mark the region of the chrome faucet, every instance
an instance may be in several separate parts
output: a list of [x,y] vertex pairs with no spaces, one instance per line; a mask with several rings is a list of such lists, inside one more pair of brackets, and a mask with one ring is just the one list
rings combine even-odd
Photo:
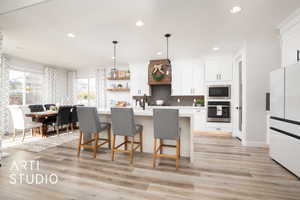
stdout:
[[146,103],[147,101],[147,97],[145,93],[142,99],[141,98],[139,102],[140,106],[144,109],[142,110],[145,110]]

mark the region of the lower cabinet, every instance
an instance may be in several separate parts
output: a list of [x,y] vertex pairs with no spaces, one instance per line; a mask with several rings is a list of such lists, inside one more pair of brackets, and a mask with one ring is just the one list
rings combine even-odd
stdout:
[[271,158],[275,160],[293,173],[299,177],[300,177],[300,161],[299,157],[300,147],[300,140],[284,134],[273,130],[270,130],[270,154]]
[[232,124],[230,123],[213,123],[207,122],[206,126],[206,130],[209,131],[217,131],[228,132],[232,132]]

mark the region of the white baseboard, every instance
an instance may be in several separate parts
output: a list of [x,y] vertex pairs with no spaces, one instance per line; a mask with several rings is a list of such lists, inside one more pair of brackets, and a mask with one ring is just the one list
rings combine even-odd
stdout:
[[242,144],[243,146],[256,147],[268,147],[268,144],[266,142],[254,141],[243,141]]

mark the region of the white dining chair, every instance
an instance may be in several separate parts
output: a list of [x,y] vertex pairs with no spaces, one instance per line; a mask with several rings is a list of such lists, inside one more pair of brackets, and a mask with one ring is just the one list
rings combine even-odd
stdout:
[[39,128],[41,133],[43,124],[38,122],[33,122],[31,119],[31,118],[25,116],[26,113],[30,113],[30,111],[28,107],[20,106],[9,106],[9,111],[10,109],[11,116],[13,123],[13,141],[15,141],[16,133],[17,130],[21,130],[23,131],[23,135],[22,142],[24,141],[25,137],[25,133],[26,129],[30,129],[32,135],[33,128]]

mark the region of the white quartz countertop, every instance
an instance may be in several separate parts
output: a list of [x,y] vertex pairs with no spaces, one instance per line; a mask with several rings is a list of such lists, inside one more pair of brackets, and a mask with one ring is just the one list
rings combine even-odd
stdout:
[[[134,108],[134,115],[137,116],[153,116],[153,110],[154,108],[171,109],[178,109],[179,111],[179,117],[193,117],[195,113],[195,111],[200,109],[204,109],[205,108],[188,107],[189,108],[183,107],[177,107],[171,106],[169,107],[166,106],[162,107],[148,107],[144,110],[141,108]],[[110,115],[111,113],[110,109],[108,108],[104,108],[106,109],[98,109],[98,113],[104,115]]]

